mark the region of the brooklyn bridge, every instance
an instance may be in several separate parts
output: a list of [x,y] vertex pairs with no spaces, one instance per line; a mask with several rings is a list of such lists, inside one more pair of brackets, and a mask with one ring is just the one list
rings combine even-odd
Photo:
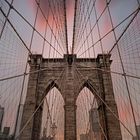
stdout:
[[140,0],[0,0],[0,140],[140,140],[140,11]]

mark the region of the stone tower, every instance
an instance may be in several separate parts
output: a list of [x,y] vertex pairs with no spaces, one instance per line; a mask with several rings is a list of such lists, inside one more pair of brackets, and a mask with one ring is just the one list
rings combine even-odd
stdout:
[[[90,59],[84,58],[76,58],[76,55],[64,55],[64,58],[50,59],[45,59],[40,55],[32,55],[30,62],[30,71],[32,72],[36,71],[35,73],[31,73],[29,77],[29,81],[28,85],[26,101],[25,102],[22,120],[21,129],[33,113],[38,107],[40,103],[50,90],[55,87],[59,90],[64,100],[65,105],[64,106],[65,117],[64,136],[64,140],[76,140],[76,107],[77,109],[76,102],[77,98],[81,90],[86,87],[93,93],[96,98],[98,104],[99,120],[108,140],[122,140],[119,120],[115,119],[118,117],[117,107],[115,101],[114,96],[110,71],[110,63],[111,65],[110,55],[104,54],[104,55],[100,54],[95,58]],[[28,124],[20,136],[19,140],[39,140],[40,136],[42,114],[43,106],[40,106],[38,110],[35,114],[33,118]],[[102,140],[106,138],[102,135]],[[110,109],[111,109],[114,113],[113,115]]]

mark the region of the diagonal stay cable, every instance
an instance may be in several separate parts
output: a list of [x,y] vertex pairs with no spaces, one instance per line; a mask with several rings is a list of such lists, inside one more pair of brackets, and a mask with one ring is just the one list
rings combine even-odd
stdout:
[[[135,125],[135,129],[138,139],[140,139],[139,136],[139,132],[137,128],[136,117],[135,118],[134,108],[131,97],[130,92],[129,86],[128,85],[128,81],[125,74],[126,73],[122,59],[122,58],[119,45],[118,44],[117,42],[115,46],[117,47],[117,49],[118,53],[121,65],[124,76],[125,84],[126,84],[126,88],[128,95],[131,108],[133,117],[134,125]],[[108,11],[111,23],[112,29],[114,27],[113,20],[111,14],[111,12],[109,6],[108,7]],[[116,43],[117,41],[117,37],[115,31],[113,31],[114,36]],[[129,27],[129,25],[128,28],[127,27],[125,31],[124,29],[124,34],[126,32]],[[107,0],[106,1],[106,3],[108,3]],[[122,35],[123,37],[123,34]]]
[[140,10],[140,4],[138,8],[138,9],[131,20],[130,21],[120,36],[116,41],[112,48],[110,49],[109,53],[111,53],[111,52],[118,43],[125,33],[130,26],[131,24],[134,20],[138,14]]
[[[25,81],[26,75],[23,76],[22,87],[20,96],[18,108],[17,112],[15,125],[14,136],[15,137],[18,132],[17,127],[18,123],[19,119],[18,121],[20,113],[20,109],[22,105],[21,103],[23,95],[24,85],[25,87]],[[31,34],[31,38],[29,46],[30,51],[32,48],[33,39],[35,31],[34,29],[33,29]],[[37,17],[39,10],[37,9],[39,9],[37,6],[35,18],[33,26],[35,28],[36,23],[37,21]],[[30,55],[29,57],[29,53],[27,57],[26,60],[27,58],[26,63],[24,73],[26,73],[28,66],[28,62]],[[40,2],[40,0],[39,0],[39,4]]]
[[[90,22],[90,17],[92,13],[93,8],[95,5],[96,0],[94,0],[94,1],[91,8],[90,13],[89,11],[88,9],[86,13],[84,17],[85,19],[87,15],[88,17],[86,22],[85,20],[85,25],[82,25],[83,30],[82,28],[80,32],[78,32],[78,34],[77,37],[78,35],[77,42],[78,42],[76,46],[78,47],[80,41],[79,41],[81,38],[87,26],[88,22],[89,20]],[[92,29],[90,29],[90,31],[88,35],[86,36],[86,40],[84,40],[83,44],[81,45],[82,47],[85,41],[86,41],[88,37],[92,32],[92,31],[94,28],[94,26],[97,24],[95,24]],[[87,10],[88,8],[89,9],[91,1],[90,2],[88,5]],[[99,20],[101,17],[100,15]],[[103,11],[104,13],[104,10]],[[82,14],[82,13],[81,12],[81,14]],[[101,15],[102,15],[102,14],[101,13]],[[81,26],[80,25],[80,27],[81,27]],[[83,26],[84,26],[84,27],[83,28]],[[77,49],[77,48],[76,47],[76,49]],[[76,51],[76,50],[75,49],[75,51]]]
[[[55,49],[51,43],[50,45],[50,42],[45,38],[44,37],[38,30],[34,28],[34,26],[21,14],[13,5],[12,8],[24,21],[33,29],[37,32],[39,36],[47,42],[50,46],[62,56],[60,52],[58,52],[59,51]],[[53,31],[51,27],[48,22],[48,20],[46,19],[44,20],[47,20],[46,22],[48,25],[53,35],[54,35]],[[4,1],[10,6],[11,6],[9,2],[6,0]],[[62,48],[60,49],[64,52]],[[55,40],[57,40],[56,38],[55,36]],[[57,41],[57,42],[58,42],[59,41]]]
[[[93,90],[96,95],[99,99],[108,109],[112,114],[122,125],[128,132],[131,136],[134,136],[132,133],[125,125],[119,118],[112,110],[106,103],[99,95],[100,95],[97,90],[96,92],[95,90],[91,84],[89,80],[87,80],[88,84]],[[85,79],[85,78],[77,68],[76,69],[79,74],[80,76],[81,74],[81,77]]]
[[99,68],[95,68],[88,66],[75,64],[78,66],[81,66],[85,68],[86,70],[86,68],[90,68],[94,70],[99,70],[105,72],[119,75],[123,76],[132,77],[130,78],[140,79],[140,76],[132,75],[130,75],[126,73],[122,73],[114,71],[109,70],[111,71],[107,70],[104,70]]
[[[48,112],[49,113],[48,115],[49,115],[51,122],[51,125],[53,121],[52,116],[50,109],[49,109],[49,103],[48,103],[47,96],[46,96],[46,104],[47,104]],[[62,83],[64,77],[64,72],[62,73],[62,75],[61,75],[61,81],[60,82],[61,87],[63,86]],[[54,102],[52,102],[54,107]],[[57,115],[55,114],[55,115]],[[65,71],[65,70],[64,70]]]
[[[37,108],[36,109],[27,121],[23,127],[20,131],[19,133],[15,138],[15,140],[17,140],[20,136],[24,130],[30,122],[39,109],[43,103],[46,97],[45,95],[42,100],[40,102]],[[63,73],[65,69],[60,73],[60,75],[55,81],[59,80],[61,77],[61,76]],[[51,87],[52,87],[55,85],[53,84]],[[44,93],[47,91],[45,90],[43,93]]]
[[[40,71],[44,71],[48,69],[52,69],[50,67],[48,68],[40,69],[38,70],[25,73],[19,74],[17,75],[4,78],[1,78],[0,81],[3,81],[15,78],[25,76],[23,75],[27,75],[40,72]],[[53,68],[53,67],[52,66],[52,68]]]
[[[59,6],[58,5],[58,1],[57,0],[55,4],[53,0],[51,0],[53,1],[48,0],[49,7],[53,17],[53,19],[55,22],[55,23],[57,30],[59,26],[60,28],[61,34],[62,32],[64,36],[65,34],[65,29],[64,32],[61,25],[60,27],[60,24],[58,20],[57,19],[58,16],[55,16],[55,12],[54,14],[53,10],[56,10],[56,6],[55,5]],[[62,3],[64,4],[64,0]],[[61,39],[62,43],[63,45],[63,42]],[[63,47],[66,46],[65,44]],[[65,19],[62,20],[65,21]],[[64,15],[64,10],[63,13]],[[63,49],[65,50],[66,48]],[[52,1],[52,5],[51,4]],[[64,8],[63,7],[63,9],[64,9]],[[59,12],[59,14],[60,14],[60,13]],[[62,14],[62,13],[61,12],[61,14]],[[60,16],[59,15],[59,17],[60,17]],[[61,20],[60,19],[60,21],[61,21]],[[65,27],[65,26],[64,25],[64,27]],[[66,39],[66,38],[65,37],[65,39]],[[67,51],[68,50],[66,50],[66,51]]]
[[[98,122],[101,129],[101,130],[106,140],[108,140],[108,139],[103,128],[102,127],[101,124]],[[78,79],[79,83],[80,84],[80,76],[79,75],[78,72],[76,74],[77,75],[77,79]],[[95,102],[95,96],[93,102],[92,101],[91,108],[92,108]],[[87,129],[88,129],[88,126],[87,126]],[[87,130],[86,130],[86,133],[87,133]],[[75,68],[76,69],[76,67]],[[77,70],[76,70],[77,71]]]
[[[53,3],[53,7],[51,7],[51,5],[50,5],[50,8],[53,16],[53,18],[56,24],[56,26],[58,28],[58,25],[60,27],[60,31],[62,33],[62,35],[64,37],[65,40],[65,43],[64,46],[67,47],[65,49],[67,54],[68,53],[68,46],[67,46],[68,45],[68,40],[67,40],[67,19],[66,19],[66,0],[63,0],[63,1],[58,3],[58,1],[56,1],[56,3],[54,3],[54,1],[51,2]],[[60,18],[61,16],[55,16],[55,14],[52,9],[56,10],[56,5],[57,7],[60,7],[58,6],[59,5],[59,3],[64,3],[61,6],[64,6],[62,8],[63,9],[63,16],[62,16],[63,18],[61,20],[60,19],[58,20],[58,17]],[[63,25],[59,23],[61,21],[65,22],[63,23],[64,25]],[[61,13],[59,13],[59,11],[58,12],[59,14],[62,14],[62,12]],[[47,2],[50,3],[50,1]],[[62,44],[63,44],[63,41],[62,41]],[[60,9],[59,9],[60,10]]]
[[7,19],[11,11],[14,0],[12,0],[10,4],[12,6],[9,6],[9,9],[4,22],[3,27],[0,34],[0,40],[4,31],[5,25],[6,27]]
[[[52,29],[50,24],[49,24],[48,20],[45,15],[40,5],[39,4],[39,8],[41,12],[41,13],[43,16],[49,27],[53,35],[59,46],[62,51],[65,52],[62,48],[56,36],[53,31],[53,29]],[[38,1],[37,0],[33,0],[37,3],[35,4],[38,4]]]
[[112,110],[105,102],[98,94],[96,90],[95,92],[95,89],[94,89],[89,81],[87,81],[90,87],[93,89],[95,93],[102,102],[109,110],[112,114],[122,125],[128,132],[131,136],[134,136],[132,133],[125,125],[118,117]]
[[[100,19],[101,19],[107,8],[107,5],[106,5],[99,17],[97,19],[95,23],[90,30],[90,31],[86,37],[80,48],[82,47],[88,38],[89,36],[92,32],[95,27]],[[96,0],[95,0],[93,4],[92,3],[92,8],[89,14],[88,15],[88,19],[81,34],[79,40],[82,36],[82,35],[84,32],[87,26],[88,22],[90,18],[90,16],[92,12],[92,11],[95,7]],[[108,3],[109,3],[112,1],[110,0]],[[79,45],[78,43],[77,47],[78,45]],[[79,48],[77,48],[77,49],[78,49]],[[76,51],[76,50],[75,49],[75,51]]]
[[28,51],[31,55],[32,54],[30,50],[26,44],[21,37],[13,25],[8,18],[0,6],[0,10],[4,16],[7,20],[10,25],[13,29],[21,41],[24,45],[24,46]]
[[[94,44],[92,44],[91,46],[87,48],[84,52],[82,52],[81,54],[79,54],[79,56],[82,56],[84,53],[87,52],[89,49],[91,49],[92,47],[95,47],[95,45],[99,42],[100,42],[100,40],[104,39],[104,38],[114,30],[119,27],[120,25],[123,24],[126,20],[129,19],[131,16],[134,15],[134,17],[133,18],[135,18],[139,12],[140,10],[140,7],[138,7],[136,10],[133,11],[131,14],[127,16],[125,19],[121,21],[119,24],[116,25],[116,26],[115,25],[114,28],[109,31],[100,39],[95,42]],[[132,21],[130,21],[130,25],[132,23]],[[80,49],[77,51],[77,53],[80,51]],[[112,50],[114,47],[112,47]],[[119,39],[120,40],[121,38]],[[114,46],[114,45],[113,45]],[[110,51],[111,51],[111,50]]]

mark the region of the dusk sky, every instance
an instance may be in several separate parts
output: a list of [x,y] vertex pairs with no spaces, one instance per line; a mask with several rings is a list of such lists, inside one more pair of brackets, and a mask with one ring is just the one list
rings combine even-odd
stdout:
[[[118,24],[119,23],[136,9],[137,5],[137,0],[128,0],[130,1],[125,0],[121,1],[122,0],[113,0],[110,4],[110,8],[112,16],[114,26]],[[34,0],[14,0],[14,4],[13,4],[18,11],[33,25],[36,13],[37,6]],[[19,32],[27,44],[29,44],[31,36],[31,28],[25,24],[21,18],[14,12],[12,11],[10,15],[10,17],[13,23],[16,27]],[[74,0],[67,0],[67,18],[68,38],[68,46],[70,47],[72,46],[73,30],[74,9]],[[111,30],[111,25],[109,17],[107,12],[106,11],[99,22],[99,24],[101,32],[101,36],[105,35],[107,32]],[[41,0],[41,4],[40,4],[45,15],[48,19],[50,26],[53,26],[53,16],[51,12],[49,12],[47,1],[48,0]],[[43,35],[44,35],[45,29],[45,20],[42,15],[40,11],[38,13],[36,25],[36,29]],[[37,52],[41,52],[42,46],[41,47],[42,42],[42,39],[35,34],[35,39],[33,39],[38,41],[33,41],[33,51]],[[102,41],[105,45],[104,50],[109,50],[111,46],[112,46],[114,42],[113,41],[112,34],[110,34]],[[97,14],[99,17],[101,13],[105,7],[105,0],[98,0],[96,3]],[[116,29],[116,32],[118,36],[122,31],[123,27],[125,27],[125,25],[129,20],[127,20],[125,24]],[[94,35],[95,35],[94,39],[95,43],[98,39],[98,35],[96,27],[94,30]],[[92,25],[93,24],[95,23],[95,15],[90,17],[92,22],[93,21]],[[57,12],[56,14],[54,10],[54,15],[56,16]],[[62,10],[61,9],[60,13],[64,11]],[[57,3],[57,0],[54,2]],[[48,38],[46,37],[49,40]]]
[[[112,28],[111,20],[112,18],[113,25],[114,27],[119,26],[114,29],[117,40],[133,17],[133,13],[138,7],[138,0],[107,0],[109,2],[109,9],[111,13],[111,18],[107,9],[103,13],[103,11],[106,6],[106,0],[96,0],[95,5],[94,4],[94,0],[78,0],[77,5],[74,45],[74,53],[80,58],[94,58],[100,53],[107,53],[111,50],[111,58],[113,61],[111,66],[111,70],[120,73],[124,73],[122,68],[117,48],[111,49],[116,42]],[[13,7],[27,20],[27,22],[16,13],[15,10],[11,10],[8,18],[18,33],[32,53],[42,54],[44,58],[62,58],[66,51],[66,35],[63,0],[40,0],[40,4],[41,10],[39,9],[35,0],[13,0]],[[1,40],[0,41],[0,78],[3,78],[24,73],[28,54],[28,52],[10,25],[7,23]],[[134,21],[122,39],[118,42],[120,49],[125,72],[129,75],[140,76],[140,47],[138,47],[140,43],[140,14],[138,14]],[[12,126],[15,122],[16,113],[11,111],[15,108],[15,112],[17,111],[17,106],[20,96],[20,92],[22,89],[22,84],[23,76],[9,81],[0,81],[0,104],[4,106],[8,110],[5,114],[3,125],[8,126]],[[131,132],[135,135],[134,125],[131,107],[128,96],[127,89],[124,77],[121,75],[112,74],[113,88],[114,88],[115,98],[117,102],[120,120],[129,128]],[[140,92],[139,79],[127,77],[129,90],[132,98],[137,125],[140,125]],[[74,22],[74,18],[75,0],[66,0],[66,9],[68,48],[70,54],[72,51],[73,32]],[[87,125],[89,117],[86,113],[81,112],[82,108],[84,110],[80,105],[84,97],[88,95],[84,102],[87,109],[90,110],[90,104],[88,101],[92,102],[94,96],[92,94],[88,89],[83,89],[77,101],[79,116],[85,115],[87,120],[84,125]],[[0,6],[5,13],[7,14],[9,7],[5,0],[0,0]],[[123,140],[132,140],[132,136],[121,126],[123,136]],[[85,133],[85,130],[82,130],[82,123],[84,123],[83,118],[81,122],[78,122],[78,134]],[[4,20],[4,16],[0,12],[0,32],[2,29]],[[25,95],[26,92],[28,77],[25,78],[25,86],[23,91]],[[47,98],[49,101],[49,95],[52,103],[55,96],[49,94]],[[61,93],[56,89],[50,92]],[[132,14],[129,18],[124,21],[122,21],[131,14]],[[22,101],[23,104],[26,96],[24,95]],[[62,131],[61,131],[59,136],[62,137]],[[12,0],[7,0],[10,4]],[[60,94],[56,99],[60,99]],[[13,126],[11,134],[14,130]],[[35,30],[32,29],[35,25]],[[98,30],[99,25],[100,35]],[[13,102],[13,105],[8,105]],[[36,22],[34,21],[36,16]],[[60,105],[62,108],[63,104]],[[17,98],[13,97],[17,96]]]

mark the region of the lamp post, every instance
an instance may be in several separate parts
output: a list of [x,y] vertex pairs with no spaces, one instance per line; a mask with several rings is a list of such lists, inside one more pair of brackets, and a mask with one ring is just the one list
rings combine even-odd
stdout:
[[57,132],[57,127],[55,123],[55,121],[52,125],[51,130],[52,130],[52,134],[53,140],[55,140],[56,130]]

